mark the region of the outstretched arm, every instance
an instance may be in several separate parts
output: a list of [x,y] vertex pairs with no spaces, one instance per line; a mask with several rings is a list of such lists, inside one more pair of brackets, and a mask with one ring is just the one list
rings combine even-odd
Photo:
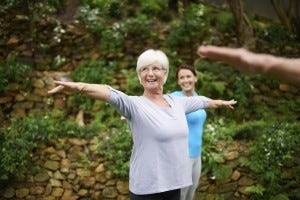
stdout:
[[109,90],[108,86],[99,84],[92,84],[80,82],[70,82],[54,81],[56,87],[49,91],[48,90],[48,94],[52,94],[60,92],[67,90],[73,91],[77,91],[90,97],[96,99],[105,101],[109,98],[110,94],[110,90]]
[[224,47],[210,46],[200,46],[197,51],[198,55],[205,57],[212,60],[225,62],[230,65],[234,68],[242,72],[258,74],[263,74],[280,80],[284,82],[292,84],[298,86],[300,85],[300,59],[290,59],[281,57],[277,57],[272,55],[266,54],[259,54],[251,52],[245,49],[239,48],[237,49]]
[[226,100],[214,100],[206,97],[208,100],[208,104],[209,102],[208,108],[223,108],[221,107],[233,109],[235,108],[233,106],[238,102],[234,100],[224,101]]

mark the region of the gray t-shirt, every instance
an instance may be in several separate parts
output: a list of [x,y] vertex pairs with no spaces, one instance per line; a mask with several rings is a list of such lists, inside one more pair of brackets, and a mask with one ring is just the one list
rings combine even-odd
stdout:
[[170,107],[166,109],[155,104],[144,96],[129,96],[117,90],[110,88],[111,92],[108,102],[112,105],[117,108],[120,113],[127,119],[129,126],[132,132],[133,144],[132,154],[130,160],[129,188],[132,193],[140,195],[157,193],[182,188],[192,184],[192,176],[191,167],[189,163],[188,146],[188,129],[185,114],[208,106],[208,102],[205,97],[198,96],[189,98],[170,95],[168,94],[164,95],[165,100],[169,103]]

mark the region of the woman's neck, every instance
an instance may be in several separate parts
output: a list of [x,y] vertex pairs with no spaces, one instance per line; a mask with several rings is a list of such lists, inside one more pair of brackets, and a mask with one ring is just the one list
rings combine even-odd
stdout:
[[153,93],[145,92],[145,90],[143,96],[145,97],[157,105],[161,107],[171,107],[170,105],[165,99],[162,93]]
[[143,96],[144,96],[150,99],[159,99],[163,98],[163,96],[162,92],[148,92],[144,91]]
[[194,90],[190,90],[192,91],[182,91],[183,94],[185,94],[185,96],[193,96],[194,94]]

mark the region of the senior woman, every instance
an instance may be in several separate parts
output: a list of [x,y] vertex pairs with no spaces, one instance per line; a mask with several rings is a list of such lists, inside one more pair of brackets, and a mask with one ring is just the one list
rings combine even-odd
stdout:
[[141,96],[130,96],[109,86],[101,84],[92,84],[80,82],[67,82],[53,81],[57,86],[47,93],[52,94],[62,91],[66,89],[80,92],[90,97],[107,102],[116,108],[127,120],[132,133],[133,141],[133,145],[132,154],[130,160],[129,187],[131,200],[180,200],[180,189],[192,184],[192,174],[189,162],[187,137],[188,129],[185,114],[203,108],[216,108],[221,107],[232,108],[236,101],[213,100],[205,97],[180,97],[167,94],[163,94],[163,86],[167,79],[169,68],[169,62],[167,56],[162,51],[150,49],[141,54],[138,59],[136,68],[137,74],[144,91]]

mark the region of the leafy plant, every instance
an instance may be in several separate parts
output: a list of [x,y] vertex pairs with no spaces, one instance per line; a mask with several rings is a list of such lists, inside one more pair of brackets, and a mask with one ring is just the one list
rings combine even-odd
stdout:
[[147,15],[141,14],[137,14],[137,16],[128,18],[124,20],[124,21],[122,24],[122,32],[125,38],[127,39],[131,38],[135,38],[135,41],[141,40],[142,41],[148,39],[150,39],[153,35],[154,34],[150,31],[148,30],[151,30],[151,24],[152,20]]
[[94,8],[88,5],[84,5],[79,8],[78,16],[79,21],[81,21],[89,31],[97,36],[101,36],[102,29],[103,30],[104,30],[106,26],[106,23],[105,18],[100,15],[101,12],[99,8]]
[[246,192],[252,193],[262,196],[264,191],[265,191],[265,188],[261,185],[257,184],[259,185],[255,185],[247,187],[245,189]]
[[[33,151],[39,142],[44,141],[46,142],[50,139],[64,136],[68,136],[86,138],[98,135],[100,130],[101,130],[99,125],[95,123],[84,127],[80,127],[73,121],[64,119],[66,118],[64,113],[57,111],[51,113],[47,113],[41,116],[35,116],[31,115],[24,119],[18,118],[12,118],[9,126],[0,128],[0,154],[2,155],[0,158],[0,184],[9,181],[13,177],[23,177],[31,166],[31,159],[33,156]],[[87,162],[84,158],[82,161]]]
[[263,128],[259,129],[259,138],[253,142],[250,148],[250,168],[256,173],[261,175],[258,178],[258,183],[264,187],[265,189],[263,196],[265,198],[269,198],[273,199],[273,197],[282,193],[287,190],[288,185],[285,185],[282,181],[282,167],[286,165],[290,162],[294,155],[299,149],[298,145],[300,140],[299,134],[300,128],[299,124],[292,123],[288,121],[284,121],[277,123],[268,125]]
[[99,14],[100,17],[105,17],[106,19],[111,18],[116,18],[120,19],[123,16],[125,9],[123,9],[127,2],[126,0],[125,1],[123,0],[85,0],[81,3],[85,6],[91,6],[92,8],[96,8],[100,11]]
[[232,14],[233,13],[223,11],[222,13],[222,11],[218,13],[216,17],[216,22],[215,26],[219,32],[223,33],[227,33],[226,32],[231,34],[235,34],[235,23],[234,18]]
[[260,28],[259,26],[254,26],[257,27],[256,35],[260,38],[261,38],[265,41],[269,42],[271,46],[276,48],[278,49],[282,49],[284,46],[289,45],[293,46],[297,43],[295,43],[296,39],[296,37],[297,36],[289,34],[280,24],[271,23],[273,24],[268,24]]
[[224,165],[223,150],[216,147],[215,144],[218,140],[232,140],[231,134],[231,130],[233,130],[235,126],[235,123],[229,121],[222,118],[215,120],[208,120],[206,123],[203,136],[202,160],[207,164],[203,166],[203,171],[210,172],[213,179],[223,179],[228,178],[231,174],[232,169],[229,167]]
[[4,0],[1,2],[0,9],[0,13],[6,12],[7,10],[11,9],[24,10],[33,9],[37,12],[35,13],[40,13],[44,12],[53,13],[58,11],[62,9],[64,5],[65,0],[51,0],[47,1],[39,0],[30,1],[18,0]]
[[128,179],[129,166],[129,162],[131,153],[132,143],[132,138],[131,133],[126,122],[124,120],[117,129],[112,129],[109,133],[106,139],[102,141],[99,141],[98,146],[100,151],[104,153],[105,157],[109,160],[108,164],[108,168],[112,170],[112,171],[117,177],[121,178]]
[[122,73],[126,79],[126,81],[124,87],[125,87],[124,90],[125,93],[131,95],[141,95],[143,91],[143,89],[139,82],[137,75],[135,70],[121,70]]
[[[92,83],[98,83],[112,85],[114,77],[114,72],[117,68],[117,63],[115,62],[107,62],[109,63],[102,61],[87,61],[81,64],[72,72],[71,77],[74,81]],[[90,97],[85,96],[78,93],[73,93],[70,97],[73,102],[81,108],[87,110],[91,109],[95,101],[95,100],[90,98]]]
[[37,145],[36,141],[47,140],[55,131],[59,131],[60,129],[51,119],[50,121],[47,115],[42,117],[35,118],[31,116],[23,120],[19,118],[12,118],[10,126],[6,128],[2,128],[0,135],[3,135],[0,146],[1,159],[0,160],[0,181],[5,181],[9,180],[12,176],[23,177],[26,171],[29,166],[32,155],[32,151]]
[[118,48],[121,48],[124,42],[124,35],[122,34],[120,29],[121,29],[120,25],[117,23],[115,23],[111,28],[107,28],[102,31],[101,35],[101,39],[100,48],[103,52],[114,53],[115,53]]
[[194,52],[197,46],[206,36],[209,32],[209,23],[210,9],[202,4],[195,4],[191,3],[188,8],[181,13],[180,20],[171,27],[172,30],[166,39],[166,46],[171,49],[175,50],[181,55],[183,54],[182,50],[187,46],[190,51],[190,55],[194,55]]
[[5,60],[0,60],[0,94],[8,90],[9,90],[11,82],[12,83],[20,83],[21,86],[26,86],[29,81],[29,77],[25,76],[33,69],[29,66],[16,61],[17,54],[9,54]]
[[150,16],[160,18],[158,19],[166,20],[170,19],[169,12],[166,12],[166,11],[168,8],[168,1],[166,0],[149,0],[147,1],[141,1],[141,7],[139,12],[144,14],[150,17]]

